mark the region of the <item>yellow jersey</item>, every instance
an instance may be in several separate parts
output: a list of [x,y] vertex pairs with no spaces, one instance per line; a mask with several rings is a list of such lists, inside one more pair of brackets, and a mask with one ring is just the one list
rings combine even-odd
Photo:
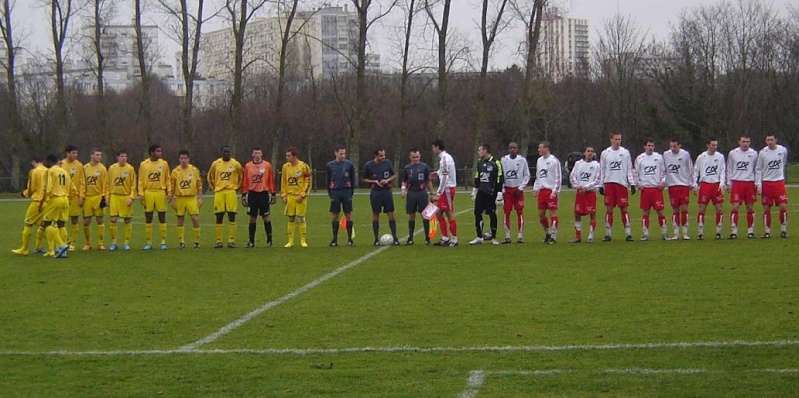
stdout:
[[168,164],[165,160],[161,159],[153,161],[148,158],[141,162],[138,173],[139,181],[138,188],[140,193],[143,193],[147,189],[165,190],[167,194],[171,194],[170,177]]
[[207,179],[210,186],[216,193],[223,190],[237,190],[241,187],[243,174],[243,169],[240,163],[236,160],[232,158],[228,161],[224,161],[221,157],[213,162],[209,169]]
[[69,195],[77,195],[76,188],[68,172],[59,166],[55,165],[50,167],[47,172],[45,194],[46,199],[57,197],[66,197]]
[[304,197],[308,195],[311,185],[311,171],[308,165],[302,161],[298,161],[297,165],[293,165],[289,162],[287,162],[282,166],[281,177],[281,197],[285,198],[288,195],[296,195]]
[[114,163],[108,170],[108,186],[107,191],[109,194],[120,195],[126,195],[133,199],[137,198],[136,175],[133,165],[127,163],[123,166],[119,165],[119,163]]
[[26,189],[23,191],[23,195],[35,202],[40,202],[44,199],[46,184],[47,173],[48,169],[44,165],[40,165],[29,171],[28,181]]
[[187,168],[183,169],[180,165],[172,170],[171,178],[172,188],[171,190],[175,196],[196,196],[203,193],[203,185],[201,176],[199,170],[193,165],[189,164]]
[[90,163],[83,165],[85,181],[84,188],[85,190],[84,197],[101,195],[106,197],[107,193],[107,169],[103,164],[98,162],[95,166]]
[[64,159],[61,163],[61,168],[67,171],[70,176],[77,191],[77,195],[82,198],[85,194],[85,183],[84,168],[81,162],[77,160],[71,161]]

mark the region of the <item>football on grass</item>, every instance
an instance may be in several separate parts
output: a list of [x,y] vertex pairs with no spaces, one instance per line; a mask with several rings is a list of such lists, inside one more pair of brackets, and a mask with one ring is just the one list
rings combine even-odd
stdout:
[[380,237],[380,244],[383,246],[389,246],[393,244],[394,240],[393,236],[389,234],[385,234]]

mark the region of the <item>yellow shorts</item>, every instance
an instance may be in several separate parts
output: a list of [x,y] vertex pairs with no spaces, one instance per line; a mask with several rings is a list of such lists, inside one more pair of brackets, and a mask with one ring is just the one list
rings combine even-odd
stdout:
[[77,196],[71,197],[73,196],[69,197],[69,208],[68,213],[70,217],[78,217],[82,215],[82,206],[78,204],[79,199]]
[[128,195],[124,195],[112,194],[110,200],[110,205],[109,203],[111,217],[132,218],[133,214],[132,200],[130,205],[126,204],[129,197]]
[[102,199],[102,195],[94,195],[85,197],[82,208],[84,218],[85,217],[100,216],[104,216],[104,209],[100,209],[100,203]]
[[36,201],[31,201],[25,215],[25,219],[24,223],[29,226],[38,225],[42,223],[44,214],[43,208],[40,213],[39,208],[40,202]]
[[299,195],[287,195],[287,200],[284,212],[285,216],[299,216],[304,217],[307,212],[307,208],[308,198],[306,197],[302,202],[298,203],[296,200]]
[[214,197],[214,213],[233,212],[237,212],[238,203],[238,199],[235,190],[229,189],[231,190],[226,190],[215,192]]
[[51,222],[66,221],[69,216],[69,202],[67,197],[53,197],[47,201],[43,209],[43,220]]
[[191,196],[176,196],[174,199],[174,203],[176,215],[181,217],[187,214],[190,215],[199,215],[199,209],[197,197],[193,195]]
[[150,213],[155,211],[160,212],[165,212],[167,207],[166,202],[166,192],[163,190],[145,190],[144,195],[144,208],[145,213]]

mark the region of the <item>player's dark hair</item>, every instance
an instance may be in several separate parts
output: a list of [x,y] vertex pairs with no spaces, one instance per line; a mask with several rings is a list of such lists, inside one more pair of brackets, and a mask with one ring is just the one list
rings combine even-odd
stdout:
[[290,147],[288,148],[287,148],[286,152],[292,154],[290,155],[297,157],[299,153],[297,148],[295,147]]
[[678,144],[681,144],[680,139],[675,137],[672,137],[670,140],[670,142],[674,142]]
[[32,162],[41,163],[42,161],[42,159],[38,156],[32,156],[31,159]]
[[130,153],[125,149],[121,149],[117,151],[116,156],[120,156],[122,154],[128,155]]
[[259,150],[257,151],[262,151],[262,148],[257,146],[256,146],[251,149],[251,153],[253,151]]
[[777,135],[775,133],[771,132],[770,133],[766,133],[766,136],[764,137],[768,138],[769,136],[774,137],[775,141],[777,139]]
[[487,153],[491,153],[491,148],[490,144],[485,143],[481,143],[480,145]]
[[154,153],[156,149],[161,148],[160,145],[156,144],[154,144],[150,146],[148,150],[150,155],[152,155]]
[[346,150],[346,147],[342,145],[338,145],[340,146],[336,146],[334,152],[337,152],[341,150]]
[[190,157],[189,151],[187,150],[180,150],[178,154],[179,156],[182,155],[187,155],[185,156]]
[[622,136],[621,132],[616,131],[612,131],[610,134],[610,136],[611,138],[616,135]]
[[718,141],[716,137],[715,136],[712,136],[708,137],[706,144],[708,145],[713,141]]
[[584,153],[587,149],[591,148],[592,150],[596,150],[595,149],[592,145],[588,145],[584,147],[583,151]]
[[65,149],[65,153],[68,153],[73,151],[77,151],[79,149],[74,145],[70,145],[72,144],[68,145],[67,145]]
[[645,145],[649,144],[650,143],[655,144],[655,143],[654,139],[646,137],[644,141],[645,141]]
[[53,154],[49,154],[48,156],[47,154],[46,160],[48,164],[53,165],[57,164],[59,161],[59,159],[57,155]]
[[90,154],[93,154],[97,152],[102,152],[102,150],[100,148],[94,147],[90,150]]
[[383,148],[377,148],[376,150],[375,148],[373,155],[376,156],[380,153],[378,152],[385,151]]
[[445,150],[445,145],[443,141],[439,139],[432,142],[432,145],[435,146],[441,150]]
[[739,137],[739,139],[743,139],[744,138],[752,140],[751,139],[751,137],[746,133],[742,133]]
[[542,141],[541,140],[540,145],[542,145],[546,148],[550,148],[550,142],[545,140],[546,141]]
[[231,149],[233,149],[229,146],[231,145],[223,145],[220,149],[220,151],[224,151],[226,148],[230,150]]
[[420,152],[420,150],[419,149],[414,147],[415,148],[411,148],[409,151],[409,153],[416,152]]

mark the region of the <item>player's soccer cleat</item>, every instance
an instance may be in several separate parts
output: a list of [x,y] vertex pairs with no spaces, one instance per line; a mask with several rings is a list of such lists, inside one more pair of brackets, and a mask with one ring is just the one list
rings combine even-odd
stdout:
[[109,247],[109,251],[115,251],[119,248],[118,247],[116,243],[112,243]]
[[442,239],[435,243],[435,246],[440,246],[445,247],[449,246],[449,242],[450,243],[448,239],[446,240]]
[[29,251],[22,248],[18,249],[14,249],[13,248],[12,253],[19,255],[27,256],[29,253]]
[[57,258],[61,257],[65,258],[67,257],[67,253],[69,246],[65,244],[66,245],[61,246],[57,248],[56,249],[53,255]]
[[236,248],[236,244],[233,242],[229,242],[227,245],[227,247],[232,249]]
[[787,238],[789,237],[786,231],[781,231],[780,236],[782,238]]
[[67,250],[71,251],[75,251],[76,249],[75,245],[74,244],[70,244],[69,247],[69,249]]
[[42,248],[38,248],[33,251],[34,254],[42,254],[47,253],[47,249]]
[[543,243],[549,243],[549,242],[551,238],[551,234],[547,233],[546,235],[545,233],[545,236],[543,240]]
[[181,242],[180,244],[179,242],[178,249],[184,249],[185,247],[185,243]]
[[747,236],[748,239],[756,239],[756,237],[754,233],[748,233]]
[[587,239],[587,243],[593,243],[594,239],[593,236],[589,236]]
[[330,248],[331,247],[337,247],[338,245],[337,241],[335,240],[334,240],[329,243]]
[[305,241],[301,241],[300,243],[300,247],[307,248],[308,246],[307,242]]
[[199,249],[200,248],[200,244],[199,242],[195,242],[193,245],[194,250],[195,249]]
[[425,239],[425,245],[431,245],[431,243],[430,239]]
[[569,243],[581,243],[582,241],[582,240],[578,238],[574,238],[570,240]]
[[716,233],[715,235],[715,239],[717,240],[721,240],[722,239],[722,235],[720,233]]
[[501,243],[504,244],[508,244],[512,243],[511,239],[506,237]]
[[147,251],[149,251],[153,249],[152,244],[149,244],[149,243],[145,245],[142,249],[142,250]]
[[283,246],[286,248],[292,248],[294,246],[293,242],[289,242]]
[[414,242],[412,238],[408,238],[406,242],[406,246],[410,246],[414,245]]
[[477,237],[469,242],[469,245],[476,245],[481,244],[483,243],[483,239],[479,237]]
[[704,238],[702,234],[698,234],[700,235],[697,235],[697,240],[701,241],[701,240],[705,239]]
[[401,245],[399,240],[397,239],[396,238],[393,242],[394,247],[395,246],[399,246]]
[[82,251],[88,251],[92,250],[92,246],[89,244],[85,244],[82,249]]
[[224,247],[222,243],[223,242],[216,242],[214,246],[215,249],[223,248]]
[[520,236],[517,240],[517,243],[525,243],[524,239],[521,237]]
[[55,255],[55,253],[53,252],[47,251],[41,256],[46,257],[54,257]]
[[458,246],[458,242],[450,240],[448,244],[448,247],[454,247]]
[[767,239],[771,238],[771,234],[768,232],[766,232],[762,237],[763,239]]
[[162,250],[167,250],[167,245],[165,243],[161,243],[159,247],[161,251]]
[[492,245],[498,245],[501,243],[495,238],[494,237],[491,241]]
[[602,240],[604,242],[609,242],[611,241],[611,237],[609,236],[604,236]]
[[354,241],[350,239],[350,241],[349,239],[347,243],[348,245],[349,246],[354,246]]
[[686,235],[684,235],[682,239],[686,241],[691,240],[690,236]]
[[675,235],[671,237],[670,236],[669,240],[673,240],[675,241],[680,239],[679,235]]
[[641,237],[640,240],[643,241],[647,241],[649,240],[649,236],[647,235],[645,235]]
[[273,247],[273,243],[271,240],[269,241],[266,242],[266,247]]
[[669,236],[666,234],[662,234],[661,236],[662,240],[666,241],[671,240]]
[[128,243],[124,243],[123,246],[123,250],[125,251],[129,251],[130,249],[130,245]]
[[556,243],[556,239],[551,237],[550,237],[549,241],[547,243],[551,245],[551,244],[555,244]]
[[630,242],[634,241],[633,240],[632,236],[631,235],[627,235],[625,238],[625,241]]
[[733,233],[732,235],[731,233],[728,239],[733,240],[737,239],[738,238],[737,234]]
[[101,245],[98,245],[97,250],[101,251],[105,251],[106,249],[104,245],[103,244],[99,244]]
[[[254,248],[255,246],[254,242],[247,242],[246,246],[244,247],[249,248]],[[332,244],[331,245],[332,247]]]

